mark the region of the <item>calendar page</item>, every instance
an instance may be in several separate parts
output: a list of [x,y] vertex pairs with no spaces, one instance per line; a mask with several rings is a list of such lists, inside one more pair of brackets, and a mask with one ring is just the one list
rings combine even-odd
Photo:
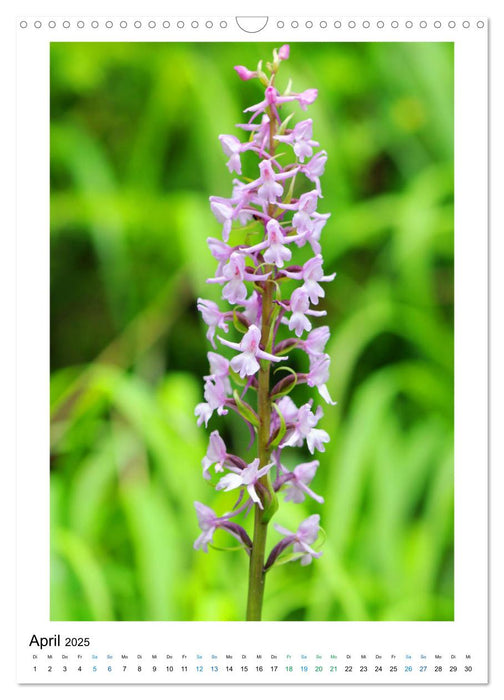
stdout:
[[487,18],[475,16],[185,16],[167,15],[25,16],[17,18],[17,247],[18,251],[17,672],[20,684],[487,684]]

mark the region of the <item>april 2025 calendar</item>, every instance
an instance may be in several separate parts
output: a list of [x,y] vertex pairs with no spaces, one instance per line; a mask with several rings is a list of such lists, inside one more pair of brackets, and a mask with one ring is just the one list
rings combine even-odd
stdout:
[[23,683],[104,683],[479,684],[487,682],[487,19],[478,17],[189,17],[19,17],[17,22],[18,462],[18,682]]

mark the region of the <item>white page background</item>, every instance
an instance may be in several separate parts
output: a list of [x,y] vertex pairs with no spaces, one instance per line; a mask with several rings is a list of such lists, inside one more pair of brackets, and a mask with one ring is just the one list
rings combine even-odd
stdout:
[[[14,286],[12,259],[14,254],[12,173],[14,116],[12,108],[14,90],[13,57],[14,22],[10,17],[6,23],[9,34],[1,47],[10,53],[5,55],[2,65],[7,72],[4,90],[10,98],[5,100],[3,138],[6,181],[1,191],[8,196],[3,199],[7,215],[4,219],[4,273],[2,277],[4,308],[4,393],[2,431],[6,444],[4,469],[5,477],[4,508],[3,507],[6,559],[9,563],[4,572],[1,600],[4,606],[2,643],[5,648],[1,652],[2,679],[16,696],[32,692],[42,697],[64,692],[66,696],[73,697],[83,692],[104,693],[121,693],[121,698],[135,692],[135,698],[143,689],[125,686],[96,688],[84,687],[14,687],[13,601],[15,590],[13,578],[14,543],[12,536],[14,519],[13,482],[14,471],[13,418],[13,407],[15,349],[12,341],[14,324],[13,292]],[[500,18],[492,15],[492,9],[482,2],[475,7],[469,3],[422,3],[421,7],[403,3],[363,3],[354,2],[346,11],[343,5],[338,5],[339,15],[351,14],[363,17],[379,14],[403,16],[407,14],[427,16],[433,14],[456,17],[463,12],[472,16],[490,14],[494,20],[492,35]],[[491,683],[488,687],[409,687],[341,687],[310,688],[309,692],[316,692],[321,695],[339,693],[373,692],[378,697],[394,692],[409,696],[419,692],[427,692],[449,697],[451,692],[457,692],[457,698],[471,693],[470,697],[485,693],[489,698],[498,688],[499,670],[502,666],[502,644],[492,644]],[[134,3],[98,3],[90,2],[80,8],[74,3],[70,14],[68,4],[51,2],[44,6],[39,3],[18,3],[16,15],[42,14],[47,17],[53,15],[103,15],[107,11],[125,15],[169,13],[169,8],[161,3],[143,2],[140,13]],[[493,583],[492,612],[493,625],[490,630],[497,640],[499,631],[496,622],[503,619],[496,592],[502,587],[502,574],[495,560],[492,572],[497,581]],[[254,692],[267,693],[265,686],[246,687],[238,688],[210,687],[198,689],[209,697],[225,697],[232,692],[238,692],[245,697]],[[496,294],[502,293],[502,283],[498,279],[502,257],[502,243],[495,234],[492,243],[492,256]],[[491,477],[491,497],[502,492],[502,477],[497,465],[502,463],[502,450],[500,456],[494,455],[494,467]],[[288,7],[286,15],[305,14],[308,10],[300,4],[275,2],[274,13],[279,16],[281,8]],[[499,549],[496,533],[502,530],[502,510],[495,499],[491,512],[497,521],[493,525],[495,552]],[[496,360],[498,353],[494,350],[492,383],[495,388],[492,399],[498,404],[498,388],[501,384],[502,373]],[[181,687],[173,688],[150,686],[145,692],[176,693],[176,697],[181,697],[193,689]],[[243,9],[239,14],[269,14],[267,4],[263,3],[249,7],[242,5]],[[238,5],[233,3],[230,13],[230,3],[218,3],[212,7],[216,14],[236,14]],[[288,692],[292,697],[299,697],[308,689],[290,686],[271,690],[275,694]],[[496,54],[493,76],[496,80],[499,51],[502,65],[502,41],[492,36]],[[317,3],[315,14],[323,14],[326,5],[328,14],[334,14],[334,7],[327,3]],[[198,14],[200,3],[185,3],[185,14]],[[499,329],[494,322],[494,343],[502,351],[502,337],[498,337]],[[494,127],[493,136],[493,151],[497,153],[497,147],[502,138]],[[497,436],[501,422],[497,411],[493,416],[494,431]],[[496,320],[499,316],[500,304],[494,292],[493,309]],[[497,154],[491,166],[499,172]],[[504,121],[494,118],[494,126]],[[502,104],[494,104],[502,112]],[[497,179],[493,184],[495,191],[498,185]],[[493,98],[496,102],[498,97],[496,90]],[[499,230],[495,222],[494,234]],[[502,214],[499,227],[502,232]]]

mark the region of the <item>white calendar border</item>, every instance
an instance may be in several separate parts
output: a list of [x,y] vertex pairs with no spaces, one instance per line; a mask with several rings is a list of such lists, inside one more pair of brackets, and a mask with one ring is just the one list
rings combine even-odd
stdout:
[[[296,18],[300,26],[279,28],[272,22],[258,35],[245,35],[228,16],[225,30],[213,28],[210,35],[186,26],[168,34],[161,25],[151,29],[147,23],[160,18],[127,18],[133,25],[79,29],[76,18],[54,18],[57,27],[49,28],[47,18],[30,17],[25,31],[18,30],[18,232],[18,462],[18,633],[19,659],[26,653],[26,640],[33,634],[90,634],[96,641],[96,648],[117,648],[147,638],[165,646],[167,636],[177,639],[177,648],[194,649],[194,637],[201,638],[200,647],[229,653],[228,635],[232,634],[236,647],[253,655],[259,649],[274,652],[288,643],[294,655],[306,647],[305,639],[323,639],[324,652],[383,650],[384,654],[407,648],[413,653],[432,649],[434,639],[441,653],[470,651],[480,662],[481,673],[473,682],[486,680],[487,636],[487,195],[486,45],[487,22],[486,18],[456,18],[456,28],[450,29],[445,18],[438,29],[439,18],[411,18],[411,29],[404,24],[409,18],[366,18],[371,27],[361,28],[362,18],[345,18],[337,32],[316,26],[304,32],[305,17]],[[456,248],[455,269],[456,398],[455,551],[455,622],[177,623],[49,623],[49,493],[48,484],[49,424],[49,300],[48,69],[50,40],[139,41],[244,41],[254,40],[279,42],[312,41],[455,41]],[[265,625],[270,647],[265,650],[258,634],[264,635]],[[475,23],[464,30],[462,21]],[[141,28],[134,27],[134,20],[143,22]],[[20,667],[19,680],[27,680]],[[298,635],[303,644],[290,641]],[[59,25],[69,20],[68,28]]]

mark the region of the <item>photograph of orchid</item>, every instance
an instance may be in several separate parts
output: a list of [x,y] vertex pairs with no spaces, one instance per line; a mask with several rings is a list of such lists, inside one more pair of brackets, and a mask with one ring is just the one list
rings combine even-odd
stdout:
[[438,42],[288,42],[274,42],[53,42],[50,51],[50,402],[50,616],[53,621],[413,621],[454,619],[454,389],[453,44]]
[[[293,112],[280,116],[281,109],[296,101],[304,111],[317,99],[317,90],[312,88],[296,94],[290,84],[282,95],[275,84],[281,63],[289,58],[290,47],[283,44],[264,68],[261,60],[255,72],[239,65],[234,68],[242,80],[258,79],[264,91],[264,99],[243,111],[252,115],[247,123],[238,125],[249,137],[243,142],[233,135],[219,135],[230,172],[235,174],[232,198],[210,197],[212,212],[223,226],[221,239],[208,238],[209,249],[218,262],[217,273],[206,283],[222,285],[222,297],[233,309],[222,312],[214,301],[198,299],[198,307],[208,328],[207,338],[215,349],[217,328],[227,335],[231,323],[240,335],[239,343],[217,335],[220,344],[236,351],[231,360],[217,352],[209,351],[210,374],[205,377],[205,401],[196,407],[199,425],[207,425],[213,414],[226,415],[229,409],[236,411],[247,424],[257,455],[249,465],[240,456],[229,453],[218,429],[211,432],[202,475],[209,480],[211,467],[221,475],[214,488],[239,494],[233,509],[220,517],[204,503],[194,502],[202,533],[193,545],[206,551],[217,529],[225,530],[237,539],[250,558],[246,620],[260,620],[266,572],[281,561],[281,555],[292,546],[290,560],[297,557],[304,566],[322,555],[312,547],[319,538],[320,516],[315,514],[301,522],[295,533],[274,522],[274,527],[283,537],[265,558],[267,528],[279,507],[278,494],[282,491],[287,501],[301,502],[308,496],[321,503],[324,499],[308,488],[320,463],[316,460],[297,464],[291,471],[282,464],[282,452],[289,447],[306,445],[310,453],[323,452],[330,437],[326,431],[316,427],[323,413],[321,406],[313,411],[313,398],[298,408],[290,395],[298,383],[317,388],[322,399],[334,405],[327,388],[330,358],[323,350],[329,338],[328,325],[312,329],[311,317],[323,317],[327,311],[312,309],[325,294],[320,282],[331,282],[336,274],[324,275],[320,238],[329,215],[316,211],[322,194],[320,182],[327,156],[314,139],[312,118],[292,123]],[[241,154],[247,151],[258,155],[258,178],[239,179],[242,174]],[[287,365],[288,354],[299,348],[309,359],[309,372],[299,373]],[[254,508],[254,528],[252,536],[235,519]],[[310,250],[304,265],[292,265],[292,245]],[[229,242],[235,220],[243,243],[231,246]],[[281,363],[282,377],[273,382],[272,363]],[[291,279],[298,283],[287,297],[284,283]],[[298,194],[295,184],[304,175],[305,190]],[[280,338],[285,325],[290,333]]]

